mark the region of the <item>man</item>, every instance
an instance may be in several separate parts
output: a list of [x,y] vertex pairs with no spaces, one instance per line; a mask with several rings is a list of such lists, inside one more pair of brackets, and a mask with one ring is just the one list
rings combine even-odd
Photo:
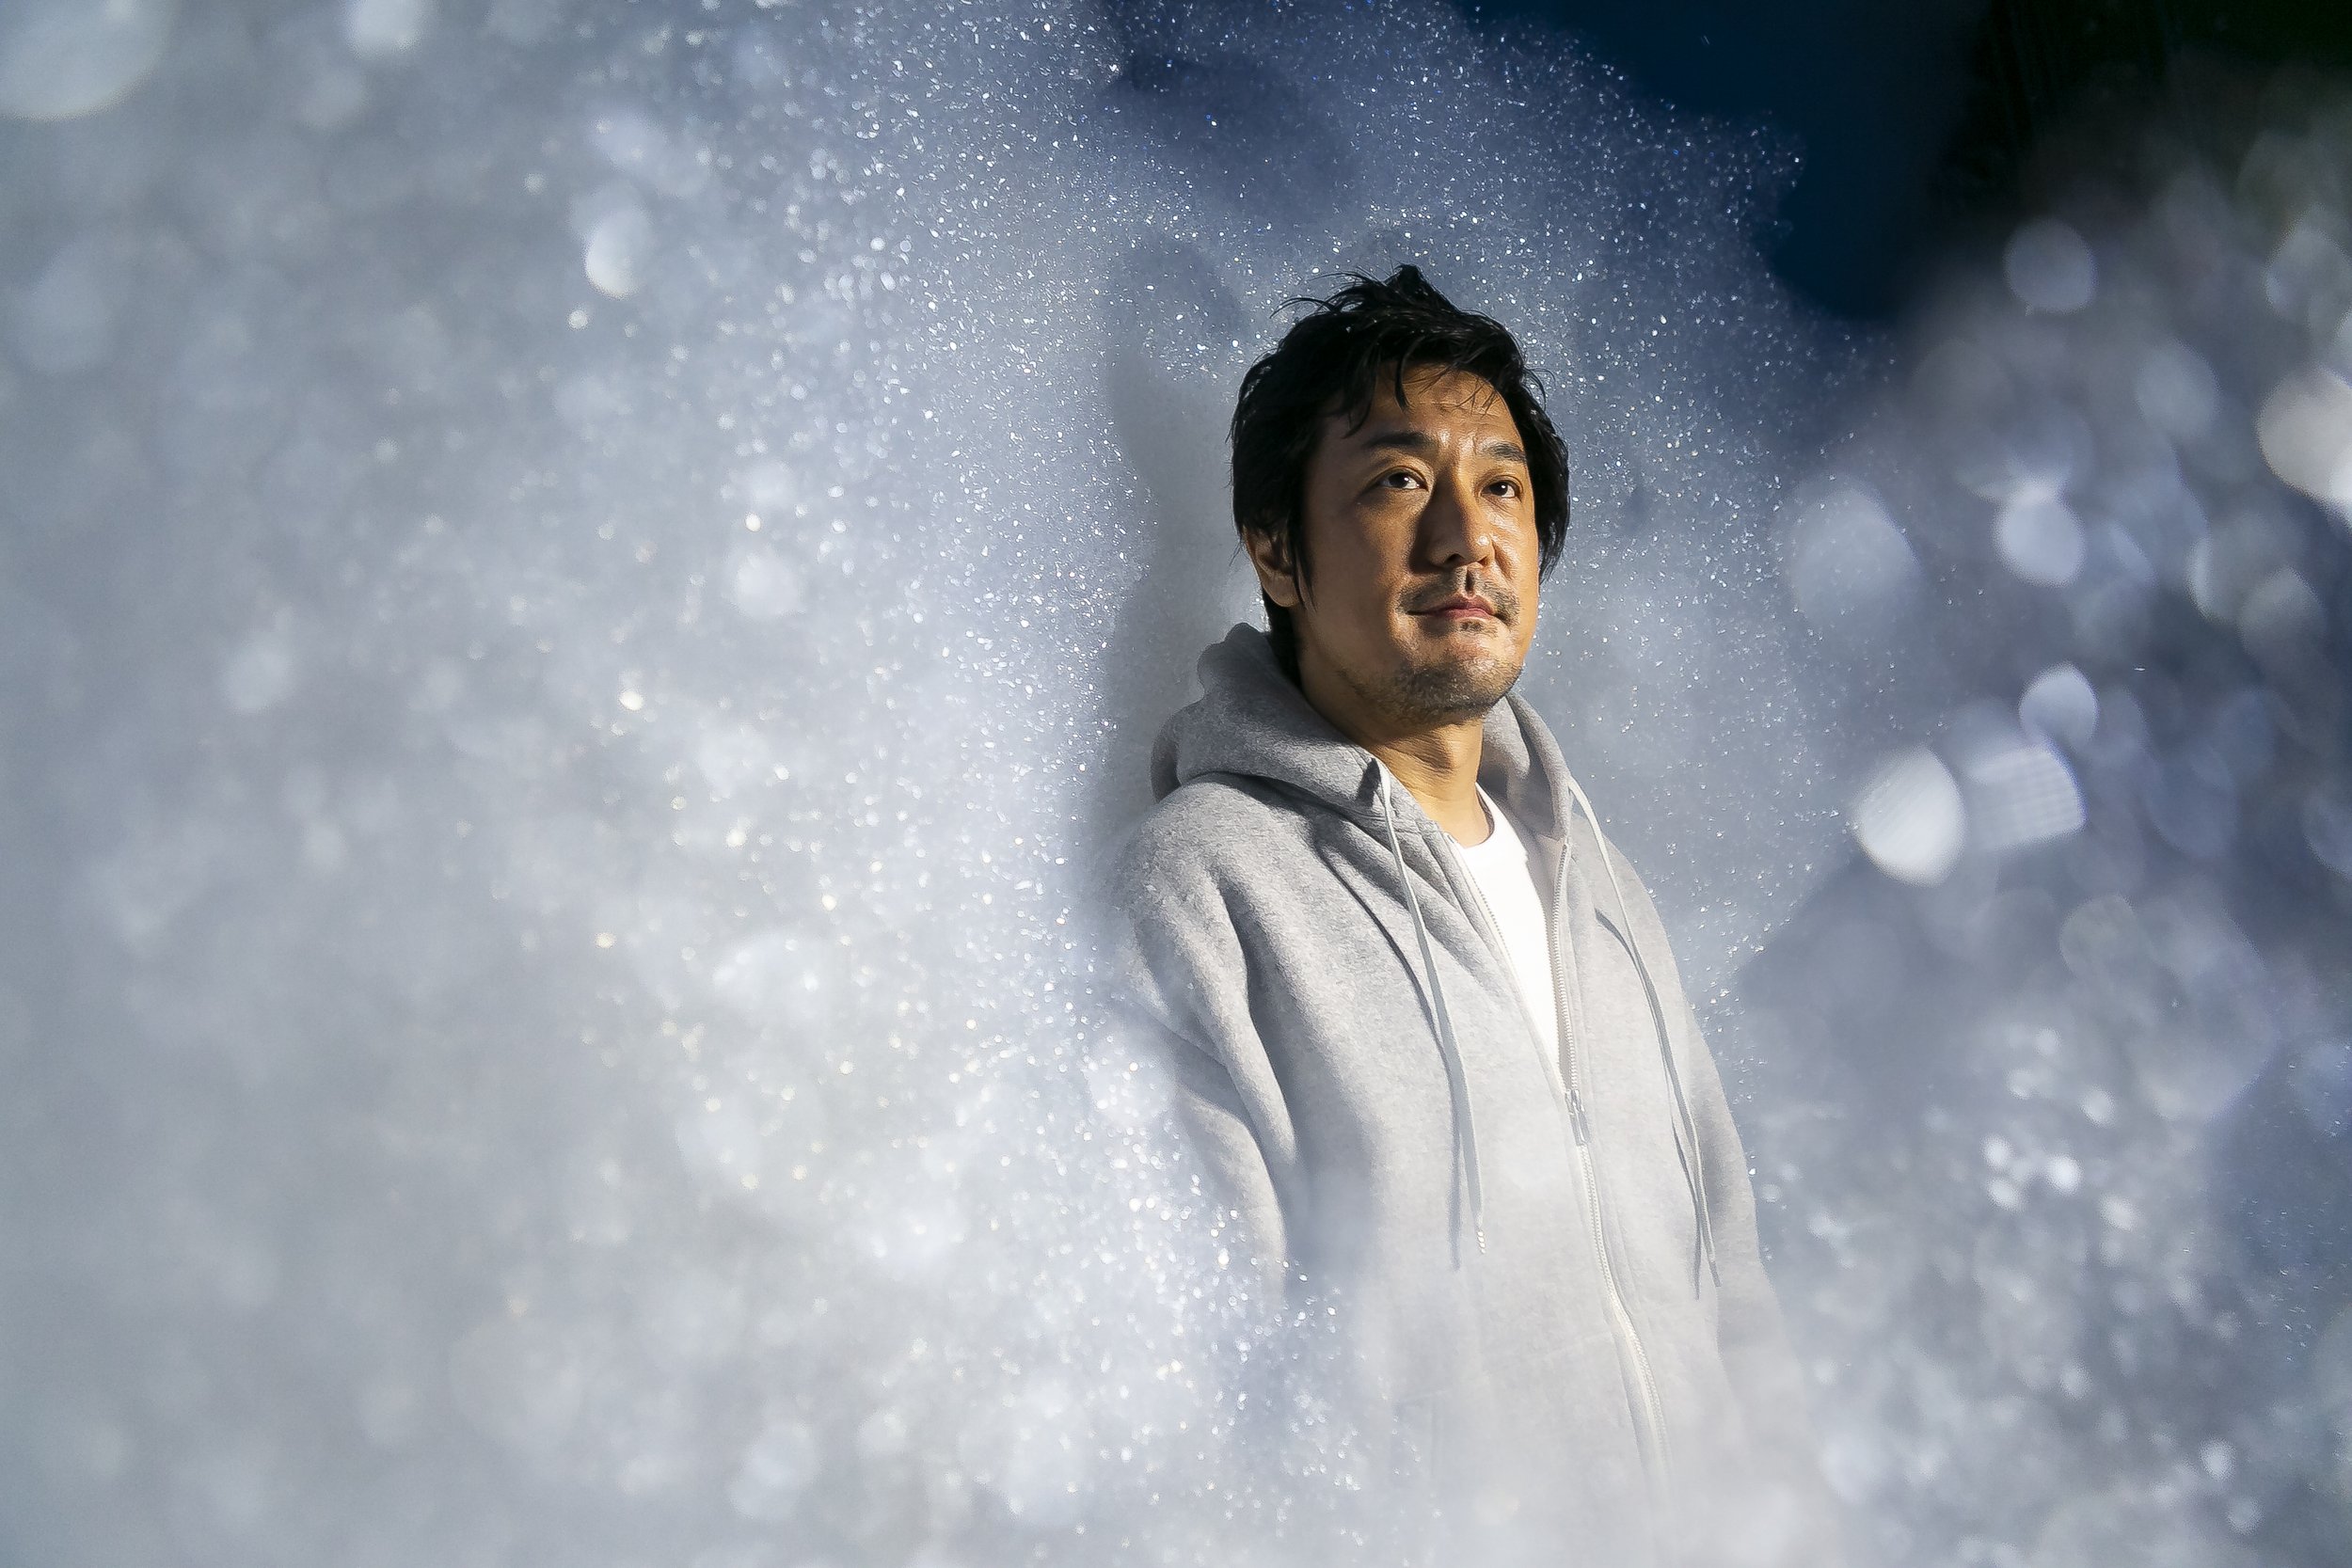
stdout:
[[1152,757],[1156,806],[1120,849],[1111,889],[1125,916],[1124,987],[1169,1066],[1178,1116],[1242,1296],[1324,1291],[1346,1327],[1363,1430],[1392,1444],[1393,1476],[1452,1563],[1827,1563],[1836,1541],[1802,1415],[1802,1386],[1759,1257],[1745,1159],[1719,1081],[1643,884],[1605,840],[1545,725],[1513,688],[1535,631],[1540,579],[1559,555],[1567,521],[1566,459],[1509,332],[1453,306],[1408,265],[1382,283],[1360,277],[1301,319],[1244,380],[1232,429],[1234,519],[1263,594],[1270,634],[1239,625],[1200,660],[1203,697],[1168,722]]

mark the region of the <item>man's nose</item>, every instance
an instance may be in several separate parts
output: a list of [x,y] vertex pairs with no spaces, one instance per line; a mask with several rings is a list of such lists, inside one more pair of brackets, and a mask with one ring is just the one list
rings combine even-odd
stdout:
[[1445,566],[1484,562],[1491,557],[1493,539],[1492,520],[1479,500],[1468,477],[1447,472],[1433,481],[1431,498],[1421,515],[1418,535],[1419,551],[1431,565]]

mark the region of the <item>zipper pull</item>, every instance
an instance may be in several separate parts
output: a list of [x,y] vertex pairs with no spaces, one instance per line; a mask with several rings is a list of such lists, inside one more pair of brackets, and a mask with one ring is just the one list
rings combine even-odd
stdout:
[[1590,1132],[1581,1094],[1577,1089],[1571,1088],[1568,1099],[1568,1105],[1572,1127],[1577,1143],[1581,1148],[1590,1143]]

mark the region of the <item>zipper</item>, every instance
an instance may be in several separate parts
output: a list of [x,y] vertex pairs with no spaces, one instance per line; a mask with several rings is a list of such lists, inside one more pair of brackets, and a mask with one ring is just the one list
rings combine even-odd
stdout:
[[[1592,1134],[1580,1086],[1559,946],[1566,888],[1569,839],[1564,835],[1547,931],[1547,952],[1551,976],[1556,1027],[1561,1044],[1562,1080],[1574,1147],[1583,1179],[1590,1231],[1616,1332],[1623,1336],[1635,1368],[1639,1396],[1633,1411],[1637,1438],[1658,1505],[1662,1509],[1671,1495],[1671,1469],[1661,1402],[1651,1367],[1623,1292],[1607,1243],[1597,1167],[1591,1150]],[[1438,851],[1458,902],[1463,890],[1475,901],[1474,924],[1482,919],[1494,934],[1481,933],[1509,978],[1510,958],[1474,878],[1460,866],[1449,834]],[[1540,1050],[1540,1041],[1529,1018],[1529,1036]],[[1516,1001],[1519,993],[1515,983],[1508,987]]]
[[1616,1329],[1625,1337],[1634,1365],[1639,1394],[1636,1410],[1637,1438],[1652,1463],[1652,1479],[1661,1502],[1667,1499],[1672,1485],[1662,1405],[1648,1358],[1628,1306],[1607,1244],[1597,1162],[1591,1148],[1592,1133],[1581,1090],[1579,1065],[1559,957],[1563,909],[1565,902],[1569,837],[1563,835],[1548,947],[1552,975],[1555,1010],[1573,1143],[1584,1180],[1591,1234]]

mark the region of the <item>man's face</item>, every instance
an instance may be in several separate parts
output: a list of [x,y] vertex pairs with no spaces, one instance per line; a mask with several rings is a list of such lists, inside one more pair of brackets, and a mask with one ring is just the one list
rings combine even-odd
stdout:
[[1517,423],[1490,383],[1472,374],[1425,368],[1406,373],[1406,401],[1396,398],[1393,373],[1383,371],[1367,419],[1352,432],[1339,415],[1327,416],[1308,467],[1303,501],[1311,581],[1303,595],[1273,543],[1253,538],[1249,548],[1262,586],[1273,602],[1291,610],[1298,634],[1301,686],[1328,713],[1331,699],[1387,728],[1416,729],[1480,718],[1507,691],[1522,670],[1536,621],[1539,547],[1529,467]]

